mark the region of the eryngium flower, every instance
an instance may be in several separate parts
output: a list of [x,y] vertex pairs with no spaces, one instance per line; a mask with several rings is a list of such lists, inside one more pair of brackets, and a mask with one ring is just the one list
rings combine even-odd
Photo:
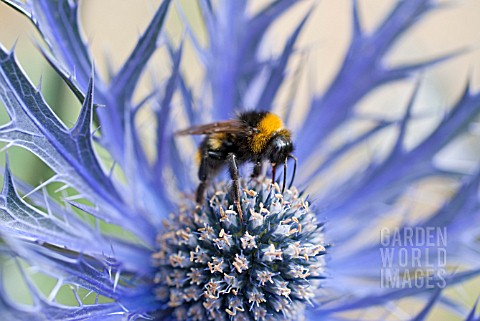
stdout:
[[[5,149],[15,145],[30,151],[49,166],[55,175],[35,189],[13,177],[7,162],[0,200],[0,248],[2,279],[0,283],[0,319],[5,320],[206,320],[210,319],[255,320],[327,320],[396,318],[424,320],[433,307],[449,307],[462,319],[475,320],[475,307],[467,314],[464,304],[442,293],[442,287],[458,284],[478,275],[479,171],[477,161],[470,172],[439,166],[434,160],[441,150],[467,134],[480,110],[480,94],[470,89],[469,83],[440,119],[411,144],[411,125],[415,125],[417,99],[425,80],[419,75],[457,57],[460,52],[398,65],[387,63],[388,55],[409,31],[436,13],[440,5],[432,0],[408,0],[395,2],[387,16],[374,28],[365,32],[356,1],[352,1],[351,39],[331,84],[322,93],[310,93],[305,107],[291,99],[277,106],[281,98],[298,92],[296,78],[305,61],[291,59],[306,52],[296,41],[321,7],[306,8],[307,13],[292,29],[277,54],[264,54],[272,35],[290,9],[309,1],[279,0],[265,3],[263,7],[253,7],[254,1],[199,1],[207,43],[201,42],[180,10],[185,36],[178,47],[162,32],[171,1],[163,0],[126,62],[106,79],[94,70],[89,45],[83,40],[77,0],[1,0],[33,22],[46,46],[40,48],[46,59],[83,105],[78,118],[70,128],[56,116],[44,98],[41,89],[32,84],[13,54],[0,45],[0,96],[10,118],[0,128],[0,140],[6,142]],[[207,200],[197,208],[190,200],[198,182],[194,173],[194,139],[181,141],[172,134],[180,127],[228,119],[246,107],[267,111],[278,109],[288,128],[292,130],[299,164],[294,187],[282,195],[266,181],[245,181],[242,186],[243,226],[227,191],[228,175],[212,183]],[[381,254],[382,244],[389,244],[392,254],[424,246],[411,230],[448,231],[446,274],[435,274],[423,269],[414,282],[382,288],[379,274],[385,263]],[[413,221],[401,220],[415,208],[409,193],[422,191],[426,179],[440,178],[457,184],[447,202]],[[408,84],[412,92],[404,92],[389,102],[408,101],[402,117],[362,114],[357,108],[363,99],[380,89],[388,92],[394,83]],[[167,50],[160,73],[155,73],[153,89],[137,102],[143,73],[155,67],[147,63],[160,45]],[[201,80],[186,76],[194,67],[181,68],[184,43],[192,46],[205,72]],[[27,289],[19,296],[13,291],[18,287],[2,272],[14,262]],[[387,267],[398,275],[417,275],[413,267],[391,261]],[[413,297],[419,305],[408,308],[408,315],[395,312],[399,300]],[[153,119],[155,126],[155,146],[143,139],[142,130]],[[397,133],[395,139],[378,151],[375,147],[389,129]],[[402,221],[396,233],[379,236],[383,226]],[[374,150],[365,163],[355,152],[362,145]],[[439,257],[430,251],[413,262],[425,264]],[[44,187],[61,182],[64,186],[51,196]],[[369,313],[371,307],[386,307],[385,313]],[[101,148],[111,159],[100,160],[97,154]],[[50,281],[43,286],[38,278]],[[318,181],[329,175],[335,179]],[[370,240],[372,231],[379,239]],[[357,310],[359,314],[340,314]],[[325,255],[324,246],[332,244]]]
[[289,320],[301,320],[306,303],[312,304],[323,276],[325,250],[322,233],[315,214],[311,211],[308,201],[304,200],[295,189],[280,193],[280,189],[270,181],[254,182],[247,184],[242,204],[243,223],[235,210],[226,185],[211,195],[208,205],[201,208],[191,202],[180,208],[181,212],[164,221],[167,231],[158,235],[158,252],[153,254],[154,264],[158,269],[155,279],[157,298],[167,303],[178,320],[269,320],[277,320],[279,314]]

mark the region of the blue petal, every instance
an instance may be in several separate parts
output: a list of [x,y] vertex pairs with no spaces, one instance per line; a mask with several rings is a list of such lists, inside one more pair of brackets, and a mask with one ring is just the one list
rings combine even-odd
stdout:
[[168,157],[169,141],[171,137],[172,129],[168,124],[170,120],[170,115],[173,95],[176,90],[179,72],[180,63],[182,55],[183,47],[181,46],[176,53],[172,54],[173,65],[171,74],[167,82],[164,92],[158,102],[158,107],[156,110],[155,114],[157,121],[156,141],[157,151],[157,159],[155,163],[154,175],[158,177],[168,161]]
[[41,0],[37,1],[28,1],[27,4],[31,9],[30,18],[42,35],[56,58],[60,60],[63,66],[73,74],[75,74],[77,80],[81,87],[86,89],[90,77],[90,73],[92,62],[88,49],[82,38],[79,21],[78,6],[78,2],[66,1],[56,1]]
[[[468,124],[480,113],[480,93],[470,94],[467,89],[452,110],[430,135],[416,147],[411,150],[400,153],[396,150],[386,159],[382,163],[373,165],[363,173],[339,188],[335,193],[336,197],[324,200],[333,205],[329,210],[329,214],[338,218],[345,216],[352,218],[359,217],[359,213],[364,213],[365,208],[371,205],[375,200],[390,201],[396,199],[401,193],[406,185],[428,175],[441,174],[433,165],[432,158],[443,147],[468,128]],[[370,210],[365,215],[378,213]]]
[[[82,192],[82,195],[97,203],[104,208],[110,210],[103,211],[105,219],[114,220],[121,225],[125,218],[135,215],[129,211],[126,211],[122,205],[123,201],[110,180],[101,169],[91,146],[91,136],[90,132],[93,102],[93,83],[90,84],[77,125],[71,131],[61,122],[46,103],[41,95],[31,84],[15,61],[13,54],[7,54],[0,46],[0,83],[4,89],[0,92],[0,97],[5,104],[11,119],[9,123],[0,127],[0,139],[25,148],[38,156],[57,173],[54,179],[64,182]],[[142,229],[140,235],[148,235],[151,230],[151,226],[137,219],[137,224],[129,227]]]
[[[334,307],[328,307],[328,305],[320,309],[324,314],[336,313],[342,311],[361,309],[377,305],[382,305],[388,302],[429,292],[438,291],[438,288],[430,288],[426,286],[421,287],[405,288],[387,290],[380,293],[373,293],[369,295],[362,296],[358,299],[350,298],[344,302],[339,302],[333,303]],[[475,269],[447,276],[445,279],[447,286],[458,284],[478,276],[480,273],[480,269]]]
[[441,287],[434,292],[434,293],[431,298],[420,312],[412,321],[421,321],[425,320],[425,319],[432,309],[434,305],[437,301],[439,298],[442,291]]
[[279,61],[274,63],[269,74],[268,80],[263,89],[262,94],[258,101],[256,105],[258,109],[263,110],[269,110],[273,107],[272,105],[275,98],[278,90],[283,82],[288,61],[291,56],[293,51],[294,45],[298,37],[310,14],[310,10],[305,17],[301,21],[288,40],[281,55],[278,60]]
[[475,315],[477,314],[475,313],[478,305],[478,297],[477,299],[465,321],[476,321],[480,320],[480,316],[477,318]]
[[[357,102],[368,93],[372,91],[378,86],[393,80],[384,69],[383,62],[384,56],[400,36],[414,26],[418,20],[434,6],[430,0],[421,0],[419,1],[399,1],[388,17],[384,21],[371,35],[360,32],[358,24],[354,24],[354,37],[351,42],[348,51],[340,69],[332,83],[322,97],[312,100],[309,112],[306,119],[309,120],[297,134],[297,140],[305,143],[298,147],[297,156],[307,162],[314,149],[306,147],[320,143],[345,121],[351,118],[353,109]],[[354,22],[358,14],[353,10]]]
[[[72,216],[74,224],[65,222],[52,214],[44,213],[23,201],[18,195],[14,188],[12,179],[7,160],[7,165],[4,176],[4,184],[3,189],[0,195],[0,203],[1,221],[0,230],[5,234],[12,236],[27,238],[39,242],[46,242],[52,244],[57,244],[69,248],[88,248],[89,238],[96,239],[95,235],[91,235],[89,227],[81,223]],[[83,234],[87,238],[82,237]]]

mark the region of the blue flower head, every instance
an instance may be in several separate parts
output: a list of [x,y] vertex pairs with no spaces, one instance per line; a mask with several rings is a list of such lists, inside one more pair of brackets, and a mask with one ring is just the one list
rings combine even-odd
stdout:
[[159,235],[157,239],[159,251],[152,256],[158,269],[155,280],[157,297],[163,301],[167,301],[179,321],[191,318],[200,320],[207,319],[227,320],[231,318],[243,320],[273,320],[278,314],[288,319],[298,318],[308,304],[312,305],[324,274],[324,262],[322,258],[325,253],[323,234],[314,213],[310,210],[308,202],[303,199],[296,190],[288,190],[282,195],[278,186],[265,181],[247,184],[242,206],[245,213],[242,223],[235,210],[230,209],[232,201],[226,188],[214,192],[206,209],[202,210],[194,204],[186,205],[180,214],[172,217],[166,222],[167,232]]
[[[35,188],[13,177],[7,159],[0,201],[0,272],[8,262],[16,262],[31,299],[20,302],[12,298],[12,289],[0,281],[0,320],[258,320],[383,320],[387,317],[424,321],[433,308],[451,308],[459,320],[479,320],[475,309],[443,293],[443,288],[461,284],[478,275],[479,233],[477,226],[480,220],[478,192],[480,177],[478,166],[467,174],[442,167],[434,161],[441,151],[469,132],[480,109],[480,95],[468,85],[438,123],[412,146],[406,144],[416,119],[414,109],[424,73],[462,53],[458,52],[398,66],[386,62],[387,53],[417,24],[443,7],[434,0],[406,0],[396,2],[380,23],[368,33],[361,22],[357,1],[351,1],[351,38],[340,67],[324,92],[311,94],[305,107],[289,101],[279,113],[287,127],[292,127],[298,166],[295,184],[284,190],[266,174],[252,179],[241,167],[240,203],[236,205],[229,175],[220,174],[210,183],[200,204],[195,201],[194,191],[199,181],[189,172],[196,167],[194,154],[188,146],[201,142],[195,137],[180,138],[173,135],[179,128],[230,119],[243,110],[277,111],[276,101],[283,91],[296,92],[292,60],[303,52],[296,41],[319,8],[314,2],[288,35],[278,54],[266,58],[262,53],[276,23],[300,4],[294,0],[267,1],[263,7],[252,9],[252,1],[198,1],[208,43],[198,40],[181,8],[163,0],[126,61],[106,80],[96,73],[88,44],[84,41],[79,16],[80,1],[60,0],[1,0],[33,23],[46,45],[38,45],[44,57],[83,106],[73,126],[64,125],[22,69],[13,52],[0,45],[0,97],[10,119],[0,126],[0,140],[5,142],[5,150],[14,145],[25,149],[40,158],[55,173],[49,180]],[[457,187],[443,205],[413,222],[405,219],[405,195],[427,179],[440,178],[455,182]],[[395,83],[412,84],[413,91],[401,117],[364,117],[356,110],[361,101],[379,88],[387,90]],[[153,90],[137,103],[139,81],[150,67],[149,60],[160,46],[165,47],[171,69],[160,76],[166,81],[153,84]],[[346,161],[360,147],[382,138],[391,128],[397,132],[386,153],[372,156],[364,167]],[[185,42],[192,45],[205,73],[201,83],[189,83],[188,68],[181,68]],[[179,46],[165,35],[164,27],[168,12],[177,9],[186,32]],[[145,109],[156,123],[154,157],[147,150],[138,120]],[[413,296],[419,303],[408,311],[408,317],[394,311],[399,301]],[[43,187],[60,182],[75,195],[48,194]],[[38,274],[56,280],[48,290],[35,279]],[[98,157],[100,147],[114,163],[111,169]],[[76,303],[64,303],[61,291],[68,288]],[[368,121],[367,130],[352,130],[357,122]],[[300,126],[292,121],[299,111],[305,118]],[[370,313],[372,307],[385,307],[384,314]],[[334,172],[334,182],[319,181]],[[106,223],[125,233],[112,233]],[[375,233],[375,241],[366,240]]]

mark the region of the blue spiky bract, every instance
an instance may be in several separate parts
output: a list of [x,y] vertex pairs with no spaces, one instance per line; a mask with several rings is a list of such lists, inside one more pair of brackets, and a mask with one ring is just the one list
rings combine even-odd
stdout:
[[[11,119],[0,127],[0,141],[23,148],[40,158],[55,174],[44,184],[35,189],[13,177],[7,161],[0,201],[0,255],[3,262],[15,261],[31,296],[31,304],[16,302],[0,281],[0,318],[6,320],[235,320],[337,320],[349,317],[341,312],[389,306],[405,298],[418,297],[419,307],[409,312],[412,320],[424,320],[435,307],[448,307],[465,320],[477,320],[476,305],[467,309],[444,294],[439,286],[380,288],[377,276],[382,265],[379,242],[358,242],[369,230],[379,234],[381,223],[410,188],[425,178],[448,177],[460,186],[451,197],[428,217],[397,227],[401,239],[411,227],[448,229],[448,261],[452,269],[442,277],[444,287],[461,284],[478,275],[479,168],[469,175],[440,168],[432,160],[443,148],[465,133],[480,110],[480,94],[467,86],[436,127],[412,148],[405,148],[423,72],[458,56],[457,52],[400,66],[389,66],[385,61],[387,54],[411,30],[441,7],[434,0],[399,0],[374,30],[364,32],[357,2],[351,1],[352,36],[339,69],[324,92],[310,94],[303,124],[294,131],[295,153],[300,162],[294,187],[281,194],[265,179],[242,181],[242,201],[244,220],[240,219],[230,197],[228,183],[219,178],[200,207],[190,201],[198,180],[190,173],[193,155],[173,134],[180,124],[198,124],[208,120],[225,120],[244,108],[272,111],[290,73],[292,57],[298,55],[298,39],[317,9],[314,3],[287,36],[279,53],[268,58],[260,53],[274,24],[299,4],[293,0],[271,1],[258,10],[249,10],[249,1],[198,1],[208,42],[203,45],[184,17],[185,42],[191,42],[205,72],[201,84],[191,84],[182,65],[184,45],[174,46],[165,33],[164,25],[172,5],[170,0],[162,1],[128,58],[107,82],[96,72],[88,43],[83,39],[79,16],[79,2],[63,0],[1,0],[33,23],[46,45],[40,47],[43,56],[83,105],[74,126],[66,126],[57,116],[22,69],[13,52],[0,45],[0,97]],[[326,148],[334,135],[357,118],[356,105],[376,89],[413,79],[415,89],[400,120],[373,118],[371,127],[332,148]],[[336,182],[317,190],[315,185],[351,152],[391,128],[398,132],[385,157],[373,157],[367,167],[357,168],[349,178],[338,173]],[[169,72],[138,105],[133,98],[149,61],[160,45],[167,47]],[[156,125],[155,158],[146,153],[136,118],[139,111],[151,104]],[[58,202],[42,190],[51,182],[59,182],[78,194]],[[57,280],[52,289],[40,289],[32,276],[32,271]],[[114,163],[113,172],[98,158],[94,141],[107,151]],[[77,304],[62,304],[59,291],[66,287],[71,289]],[[126,238],[108,232],[100,225],[110,223],[133,237]],[[286,123],[297,112],[295,104],[288,104],[283,113]],[[90,302],[79,294],[83,291],[96,298]],[[112,174],[115,169],[122,173],[122,179]],[[370,320],[383,320],[383,316],[373,315]],[[185,116],[183,122],[176,118],[179,113]],[[251,106],[243,105],[247,95]],[[94,118],[101,128],[93,128]],[[318,161],[319,151],[326,151]]]

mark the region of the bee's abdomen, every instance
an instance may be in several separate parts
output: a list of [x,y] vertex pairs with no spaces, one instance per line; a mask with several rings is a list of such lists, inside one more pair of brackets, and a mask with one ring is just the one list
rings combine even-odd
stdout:
[[227,134],[223,133],[215,133],[217,134],[212,134],[207,137],[207,142],[209,149],[213,150],[217,150],[221,149],[224,145],[224,144],[227,139]]
[[202,154],[206,152],[209,156],[218,160],[226,160],[228,153],[237,153],[238,148],[237,144],[237,136],[232,134],[220,133],[217,133],[206,136],[200,147]]

